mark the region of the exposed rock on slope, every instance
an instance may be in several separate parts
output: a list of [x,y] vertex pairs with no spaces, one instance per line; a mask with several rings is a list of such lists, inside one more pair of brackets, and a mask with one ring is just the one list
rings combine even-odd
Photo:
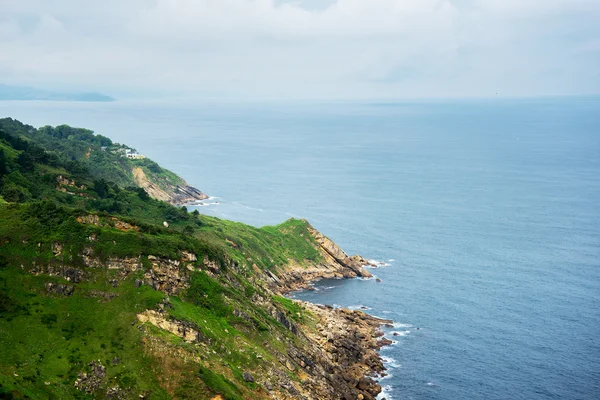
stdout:
[[[393,322],[379,319],[361,312],[303,303],[305,307],[319,317],[317,325],[317,332],[309,330],[303,330],[311,344],[309,350],[298,363],[314,377],[312,385],[313,398],[322,399],[374,399],[381,391],[381,387],[373,378],[385,371],[381,358],[377,352],[381,347],[381,342],[377,339],[380,335],[379,326]],[[334,391],[329,393],[323,382],[327,383]],[[311,359],[318,362],[314,365],[308,365]]]
[[316,280],[323,279],[330,279],[353,278],[359,277],[368,278],[372,277],[371,273],[362,267],[368,265],[375,266],[370,262],[359,255],[349,256],[337,245],[332,241],[314,228],[309,226],[308,231],[314,238],[318,246],[317,249],[322,257],[323,262],[306,266],[302,266],[292,263],[278,272],[276,276],[271,273],[267,273],[267,280],[271,281],[271,288],[277,292],[284,293],[308,288],[310,283]]
[[151,310],[146,310],[146,311],[137,315],[138,320],[143,323],[148,322],[157,327],[172,333],[188,342],[195,342],[200,340],[201,334],[188,323],[175,320],[169,320],[163,315],[157,311]]
[[141,167],[134,167],[132,170],[134,180],[137,185],[145,190],[152,198],[174,204],[180,205],[190,203],[208,198],[208,196],[197,189],[188,185],[184,180],[182,185],[165,183],[162,188],[156,183],[150,180]]

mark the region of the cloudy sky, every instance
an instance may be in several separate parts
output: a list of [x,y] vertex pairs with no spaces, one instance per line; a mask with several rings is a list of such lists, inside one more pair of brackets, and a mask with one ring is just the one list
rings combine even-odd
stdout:
[[238,98],[385,98],[515,96],[600,93],[600,0],[126,0],[83,1],[79,0],[1,0],[0,5],[0,82],[64,90],[93,90],[124,97],[146,94]]

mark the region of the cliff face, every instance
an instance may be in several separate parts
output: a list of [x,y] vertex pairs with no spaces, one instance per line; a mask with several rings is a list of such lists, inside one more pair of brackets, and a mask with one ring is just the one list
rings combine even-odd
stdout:
[[188,185],[183,179],[178,183],[174,183],[167,180],[160,181],[152,175],[149,178],[141,167],[132,167],[133,178],[136,185],[144,189],[152,198],[170,203],[170,204],[179,205],[187,204],[206,199],[209,197],[197,189]]
[[276,275],[272,273],[267,273],[267,279],[271,284],[273,290],[284,294],[293,291],[310,288],[310,283],[320,279],[330,279],[353,278],[361,277],[366,278],[371,278],[372,274],[363,267],[373,264],[359,255],[349,256],[335,243],[308,224],[307,232],[314,238],[316,245],[315,246],[321,257],[322,261],[317,263],[299,264],[292,260],[289,264],[279,270]]

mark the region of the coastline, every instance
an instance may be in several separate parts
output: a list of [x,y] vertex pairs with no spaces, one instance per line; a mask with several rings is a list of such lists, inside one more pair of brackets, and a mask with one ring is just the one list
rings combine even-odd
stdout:
[[[313,329],[301,323],[297,333],[305,337],[309,343],[307,358],[315,361],[319,368],[306,369],[306,360],[299,363],[310,376],[312,371],[313,380],[308,379],[303,382],[306,391],[304,395],[311,399],[354,399],[375,400],[384,390],[378,381],[387,376],[383,358],[379,350],[395,343],[384,336],[383,327],[393,328],[394,321],[370,315],[362,310],[354,310],[318,304],[296,299],[290,299],[318,318]],[[311,284],[322,279],[340,279],[369,278],[374,277],[364,267],[376,268],[377,264],[358,255],[348,256],[338,245],[310,226],[309,232],[317,242],[324,261],[318,264],[306,267],[295,264],[291,264],[275,274],[269,271],[264,271],[263,276],[272,292],[289,297],[290,293],[313,289]],[[333,393],[326,387],[335,389]],[[328,385],[320,384],[327,381]]]

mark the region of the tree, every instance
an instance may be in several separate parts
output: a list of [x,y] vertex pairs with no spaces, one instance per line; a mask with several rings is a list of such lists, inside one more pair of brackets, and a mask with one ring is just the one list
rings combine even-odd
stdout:
[[33,171],[34,167],[34,158],[29,152],[25,151],[19,155],[17,161],[20,166],[22,171]]
[[183,236],[185,237],[189,237],[193,236],[195,231],[193,227],[188,225],[186,226],[185,226],[182,232]]
[[140,187],[135,189],[138,195],[141,200],[146,201],[150,199],[150,197],[147,192],[142,188]]
[[107,198],[109,193],[109,187],[107,183],[104,179],[100,179],[98,180],[94,180],[94,190],[98,195],[101,198]]
[[6,157],[4,152],[1,148],[0,151],[0,176],[2,176],[6,174],[7,172],[7,166]]
[[20,202],[24,201],[27,197],[26,193],[24,192],[23,188],[19,187],[11,182],[9,182],[4,184],[1,192],[0,193],[5,200],[9,202]]

